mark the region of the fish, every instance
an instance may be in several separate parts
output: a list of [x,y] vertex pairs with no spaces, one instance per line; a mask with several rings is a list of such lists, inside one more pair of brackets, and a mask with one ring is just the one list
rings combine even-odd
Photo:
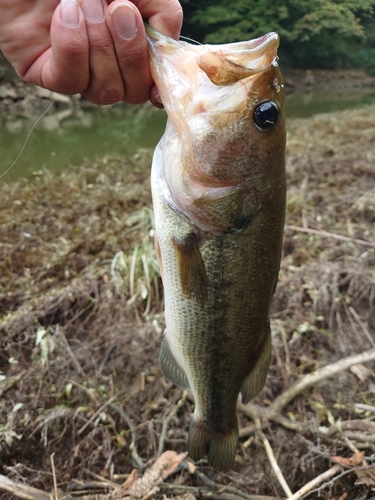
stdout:
[[147,26],[149,48],[150,70],[168,117],[165,132],[154,152],[151,171],[151,184],[155,225],[155,245],[164,288],[166,330],[163,336],[159,361],[163,375],[178,386],[192,393],[195,405],[190,425],[187,447],[190,456],[195,462],[207,456],[208,462],[215,470],[226,472],[234,466],[239,434],[236,407],[239,394],[245,404],[261,391],[266,381],[271,355],[270,306],[277,282],[281,256],[286,200],[285,154],[284,85],[277,58],[279,36],[273,32],[254,40],[218,45],[197,45],[172,39]]

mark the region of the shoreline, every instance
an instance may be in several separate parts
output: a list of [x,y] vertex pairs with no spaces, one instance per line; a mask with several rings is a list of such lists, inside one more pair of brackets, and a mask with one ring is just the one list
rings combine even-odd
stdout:
[[[0,61],[0,116],[7,120],[17,117],[34,118],[42,113],[46,107],[46,101],[55,100],[54,107],[55,111],[63,111],[67,109],[77,109],[91,107],[107,108],[117,104],[107,106],[97,105],[85,100],[80,94],[70,96],[50,91],[22,81],[17,75],[11,66],[4,59]],[[340,91],[345,91],[375,88],[375,77],[368,75],[365,71],[356,69],[346,70],[305,70],[282,68],[286,88],[288,93],[335,90]]]

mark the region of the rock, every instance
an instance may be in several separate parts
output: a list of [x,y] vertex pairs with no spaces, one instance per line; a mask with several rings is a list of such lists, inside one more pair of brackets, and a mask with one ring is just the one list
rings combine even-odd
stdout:
[[71,105],[72,104],[72,100],[70,96],[62,94],[56,93],[57,92],[52,92],[52,97],[56,102],[63,103]]
[[7,75],[8,71],[6,66],[4,65],[0,65],[0,80],[1,80]]
[[81,125],[86,128],[90,128],[93,124],[93,117],[92,113],[86,113],[88,112],[84,113],[83,114],[81,118]]
[[54,115],[59,122],[66,119],[72,115],[73,113],[73,109],[71,108],[56,112]]
[[35,87],[35,94],[39,97],[41,98],[52,99],[53,92],[47,89],[39,87]]
[[293,80],[289,78],[285,78],[284,82],[287,87],[295,87],[295,84]]
[[315,77],[312,72],[311,70],[307,70],[305,76],[301,82],[308,86],[313,86],[315,83]]
[[0,98],[2,99],[9,98],[13,99],[17,99],[17,94],[14,88],[9,84],[5,84],[0,86]]
[[15,134],[21,132],[24,127],[24,121],[21,119],[18,119],[14,120],[10,120],[6,122],[5,127],[8,131],[8,132],[13,133]]
[[52,132],[50,131],[55,131],[59,129],[60,125],[58,118],[54,115],[45,115],[47,116],[43,117],[43,126],[47,131]]
[[47,99],[54,100],[61,103],[71,104],[71,98],[70,96],[53,92],[44,88],[39,87],[35,87],[35,93],[38,97]]

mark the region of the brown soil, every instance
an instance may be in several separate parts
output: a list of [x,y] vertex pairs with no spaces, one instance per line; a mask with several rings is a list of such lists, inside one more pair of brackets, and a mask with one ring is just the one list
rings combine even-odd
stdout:
[[283,72],[288,91],[310,91],[313,89],[332,91],[338,91],[358,89],[375,86],[375,77],[368,74],[362,70],[303,70],[286,68]]
[[[76,168],[70,167],[60,176],[45,173],[30,180],[1,184],[0,215],[0,396],[0,473],[12,480],[54,494],[54,479],[59,495],[84,496],[110,494],[108,498],[129,496],[134,473],[123,488],[118,488],[135,468],[140,475],[154,463],[159,451],[169,450],[184,453],[193,400],[162,377],[158,365],[158,353],[164,321],[161,284],[152,247],[152,218],[148,176],[152,151],[143,150],[128,160],[108,157]],[[370,498],[375,487],[374,452],[375,384],[374,361],[343,371],[304,390],[285,405],[275,417],[263,412],[295,381],[328,364],[373,348],[375,335],[375,105],[357,110],[340,112],[289,121],[287,157],[288,181],[288,204],[283,257],[279,282],[272,309],[273,355],[266,387],[248,410],[239,412],[241,436],[234,470],[227,474],[217,474],[203,461],[196,469],[182,456],[163,478],[158,490],[151,489],[157,483],[150,481],[148,490],[130,498],[174,498],[184,493],[203,499],[211,488],[211,498],[285,497],[266,454],[262,435],[253,425],[251,414],[262,418],[258,422],[269,441],[287,483],[293,492],[334,465],[333,456],[353,459],[342,466],[341,473],[311,497],[338,498]],[[11,493],[2,493],[1,499],[11,498]],[[163,455],[169,466],[173,458]]]

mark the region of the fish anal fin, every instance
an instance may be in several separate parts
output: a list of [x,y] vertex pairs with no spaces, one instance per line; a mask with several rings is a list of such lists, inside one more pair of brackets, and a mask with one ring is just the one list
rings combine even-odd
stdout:
[[269,368],[271,353],[271,334],[268,332],[266,341],[254,367],[246,377],[243,382],[240,389],[243,404],[247,403],[253,398],[259,394],[263,387],[266,381]]
[[198,461],[207,454],[209,465],[218,471],[226,472],[232,468],[235,460],[236,450],[238,442],[239,431],[237,426],[224,434],[215,433],[206,426],[203,422],[197,421],[192,416],[189,433],[188,444],[188,453],[194,461]]
[[185,373],[178,364],[170,350],[167,340],[164,338],[162,341],[160,353],[159,357],[159,361],[160,367],[162,372],[165,377],[176,385],[185,390],[190,390],[189,383]]
[[185,295],[189,298],[195,297],[203,305],[207,297],[207,278],[205,266],[198,246],[197,235],[193,232],[182,240],[175,238],[173,240],[173,244],[176,252],[179,271],[182,290]]

